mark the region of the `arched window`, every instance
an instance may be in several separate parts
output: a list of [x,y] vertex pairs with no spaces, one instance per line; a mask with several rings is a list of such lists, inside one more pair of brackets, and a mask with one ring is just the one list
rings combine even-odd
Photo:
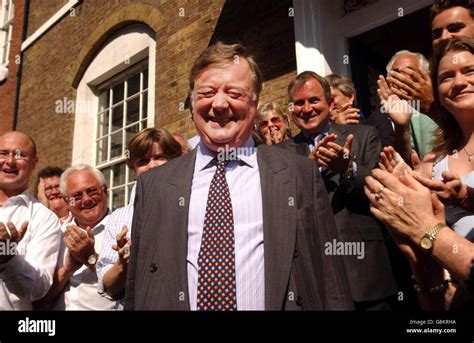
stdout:
[[142,129],[154,125],[154,101],[155,55],[156,45],[154,39],[154,32],[143,25],[132,25],[118,32],[105,43],[88,67],[78,86],[75,108],[75,124],[73,158],[73,164],[80,163],[86,163],[95,166],[104,173],[109,189],[109,207],[113,209],[123,206],[128,203],[131,189],[135,181],[134,173],[126,167],[127,152],[125,147],[132,136]]

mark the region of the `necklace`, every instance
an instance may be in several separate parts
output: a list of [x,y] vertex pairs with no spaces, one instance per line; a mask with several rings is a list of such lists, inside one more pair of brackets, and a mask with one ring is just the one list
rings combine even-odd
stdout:
[[469,153],[465,147],[463,148],[466,153],[468,156],[468,160],[470,163],[473,158],[474,154],[469,154]]

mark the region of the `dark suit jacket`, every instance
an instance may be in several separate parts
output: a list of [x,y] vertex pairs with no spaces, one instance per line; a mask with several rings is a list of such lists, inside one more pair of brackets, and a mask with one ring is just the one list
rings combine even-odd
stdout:
[[[329,202],[320,173],[312,161],[274,147],[258,146],[257,157],[262,189],[264,241],[265,289],[265,310],[336,310],[353,309],[342,259],[336,256],[324,255],[324,243],[337,238],[335,225]],[[145,173],[139,177],[132,232],[132,249],[126,284],[125,310],[189,310],[187,271],[188,212],[196,152],[196,148],[192,153],[173,160],[162,166]]]
[[[322,173],[330,199],[336,222],[339,238],[346,242],[363,242],[365,249],[365,259],[359,259],[353,255],[344,256],[345,264],[352,296],[355,302],[367,302],[386,298],[395,294],[397,290],[396,282],[392,272],[390,261],[385,242],[385,232],[382,227],[370,213],[368,200],[364,193],[365,177],[369,175],[375,166],[382,148],[379,137],[375,128],[363,125],[345,125],[331,124],[329,133],[334,133],[338,135],[337,143],[343,145],[346,138],[351,132],[354,136],[352,147],[352,155],[357,165],[356,177],[352,179],[343,178],[339,175],[326,170]],[[299,133],[294,139],[285,141],[277,146],[307,157],[310,151],[303,134]]]
[[362,122],[362,124],[371,126],[375,127],[380,137],[383,147],[394,146],[395,140],[395,133],[393,128],[392,123],[387,114],[382,114],[378,109],[375,111]]

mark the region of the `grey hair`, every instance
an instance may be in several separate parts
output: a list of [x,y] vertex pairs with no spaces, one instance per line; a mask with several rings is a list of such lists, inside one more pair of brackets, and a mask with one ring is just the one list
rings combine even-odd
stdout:
[[408,50],[400,50],[394,54],[386,66],[387,76],[392,69],[394,63],[397,58],[403,55],[408,55],[413,56],[417,59],[419,66],[420,70],[424,71],[428,73],[430,72],[430,65],[424,54],[412,52]]
[[60,179],[60,192],[65,196],[67,195],[66,190],[67,192],[66,185],[67,181],[70,176],[75,173],[81,171],[88,171],[92,173],[100,184],[101,186],[106,185],[105,177],[104,177],[103,173],[99,170],[86,164],[78,164],[73,166],[72,166],[65,170],[61,176]]

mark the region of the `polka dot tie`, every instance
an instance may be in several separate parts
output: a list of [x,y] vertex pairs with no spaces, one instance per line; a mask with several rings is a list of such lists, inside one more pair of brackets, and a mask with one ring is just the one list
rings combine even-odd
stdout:
[[232,205],[228,186],[225,176],[225,161],[217,161],[217,169],[211,182],[209,190],[204,223],[203,234],[198,260],[199,271],[198,276],[197,309],[203,311],[237,311],[235,271],[234,236],[234,225]]

